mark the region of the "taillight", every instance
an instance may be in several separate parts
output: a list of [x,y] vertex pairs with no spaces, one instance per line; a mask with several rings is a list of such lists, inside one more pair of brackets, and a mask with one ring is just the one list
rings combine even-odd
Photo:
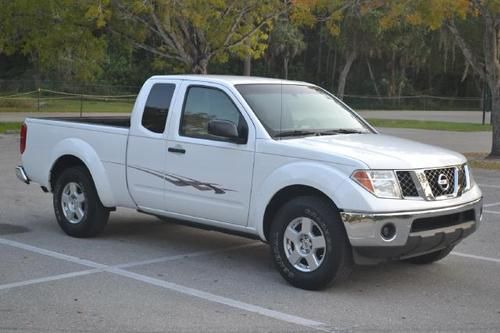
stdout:
[[26,148],[27,130],[27,125],[24,123],[23,122],[20,132],[20,153],[23,154]]

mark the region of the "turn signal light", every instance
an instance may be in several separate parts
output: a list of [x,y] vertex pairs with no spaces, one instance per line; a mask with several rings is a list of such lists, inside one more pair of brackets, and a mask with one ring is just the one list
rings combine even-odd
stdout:
[[27,125],[24,123],[23,122],[20,132],[20,153],[23,154],[26,148],[27,132]]
[[369,192],[373,193],[374,191],[373,185],[371,180],[370,177],[366,171],[360,170],[353,173],[352,177],[361,185],[366,188]]

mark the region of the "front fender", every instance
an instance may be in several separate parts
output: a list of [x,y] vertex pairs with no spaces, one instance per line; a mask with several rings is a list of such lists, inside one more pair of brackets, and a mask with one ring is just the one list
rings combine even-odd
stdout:
[[94,148],[86,142],[80,139],[74,138],[68,138],[61,141],[52,149],[51,164],[50,170],[47,174],[47,185],[50,181],[50,173],[59,158],[65,155],[71,155],[81,160],[90,172],[100,199],[104,206],[109,207],[113,207],[116,205],[114,197],[105,168]]
[[249,227],[255,228],[262,240],[266,240],[264,232],[264,217],[266,208],[276,193],[289,186],[298,185],[308,186],[320,191],[330,198],[340,209],[343,205],[343,199],[336,190],[343,182],[347,180],[351,169],[345,166],[314,162],[315,161],[301,161],[290,163],[276,169],[261,181],[259,186],[254,189],[252,197],[253,206],[251,210],[250,223]]

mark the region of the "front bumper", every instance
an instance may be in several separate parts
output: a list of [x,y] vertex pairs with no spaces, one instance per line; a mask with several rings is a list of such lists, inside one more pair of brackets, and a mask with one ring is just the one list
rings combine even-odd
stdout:
[[[460,205],[428,210],[387,213],[373,213],[341,211],[341,217],[343,221],[351,244],[354,249],[355,253],[363,257],[387,259],[401,259],[435,251],[455,245],[464,238],[476,230],[481,221],[483,204],[482,198]],[[382,228],[388,225],[393,225],[395,232],[391,237],[383,237]]]
[[18,179],[26,184],[30,184],[30,180],[27,175],[23,167],[21,166],[17,166],[16,169],[16,175]]

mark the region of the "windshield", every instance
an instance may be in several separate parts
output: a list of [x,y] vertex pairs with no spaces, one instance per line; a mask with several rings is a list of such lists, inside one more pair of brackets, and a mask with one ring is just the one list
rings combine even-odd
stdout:
[[348,110],[327,93],[318,87],[301,85],[259,84],[247,84],[235,86],[250,106],[268,132],[273,137],[319,135],[327,135],[357,133],[370,133],[369,129]]

